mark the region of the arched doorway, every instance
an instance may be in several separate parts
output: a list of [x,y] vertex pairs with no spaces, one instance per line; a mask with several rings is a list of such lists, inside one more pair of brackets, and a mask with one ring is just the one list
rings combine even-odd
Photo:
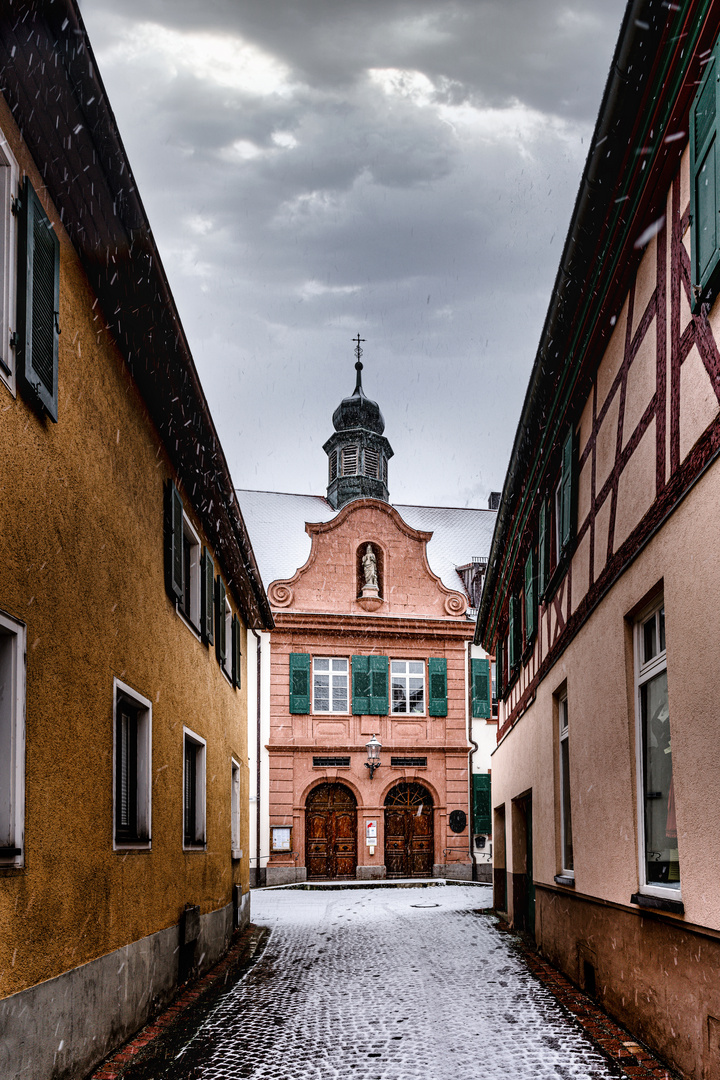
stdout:
[[306,859],[308,880],[325,879],[355,879],[357,864],[357,803],[354,795],[350,789],[339,783],[325,783],[312,790],[306,799]]
[[385,800],[385,862],[387,878],[419,877],[432,877],[434,856],[433,800],[429,791],[419,783],[401,782],[391,789]]

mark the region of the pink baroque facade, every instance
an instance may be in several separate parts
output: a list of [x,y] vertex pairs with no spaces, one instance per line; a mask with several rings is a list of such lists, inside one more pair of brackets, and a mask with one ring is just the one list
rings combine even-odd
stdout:
[[720,586],[715,539],[720,523],[720,305],[716,299],[720,282],[720,170],[715,159],[720,113],[720,4],[689,2],[647,22],[629,5],[517,434],[498,517],[477,624],[477,641],[498,654],[499,740],[492,757],[495,905],[513,925],[535,936],[539,949],[687,1079],[720,1077],[720,943],[717,673]]
[[[431,534],[409,527],[394,508],[381,500],[362,498],[348,503],[331,522],[306,525],[312,544],[309,560],[289,579],[272,583],[269,593],[277,627],[272,636],[269,760],[270,772],[270,830],[291,829],[289,850],[272,853],[267,867],[267,884],[318,878],[471,877],[467,825],[457,832],[449,825],[452,812],[468,817],[468,765],[466,656],[474,625],[466,619],[467,597],[446,587],[428,566],[426,546]],[[366,589],[361,560],[370,544],[377,566],[377,592]],[[366,745],[374,735],[381,743],[380,766],[371,777]]]
[[471,641],[499,496],[493,493],[487,510],[389,504],[387,463],[393,455],[378,405],[363,394],[358,339],[355,390],[333,413],[334,434],[323,445],[329,461],[327,497],[246,491],[239,493],[274,617],[273,633],[260,635],[256,645],[258,695],[249,752],[257,780],[251,802],[251,883],[272,885],[309,880],[449,877],[490,881],[491,872],[490,753],[496,730],[491,658]]

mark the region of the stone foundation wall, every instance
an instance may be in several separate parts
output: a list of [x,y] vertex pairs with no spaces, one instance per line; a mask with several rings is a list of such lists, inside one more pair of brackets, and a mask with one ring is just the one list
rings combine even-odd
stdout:
[[[42,1080],[82,1080],[97,1063],[144,1025],[150,1016],[171,1000],[178,986],[179,923],[0,1001],[0,1077],[4,1080],[25,1080],[28,1076]],[[195,944],[195,968],[200,974],[214,965],[227,950],[233,933],[233,903],[200,917],[199,935]],[[249,893],[243,894],[238,909],[245,926],[250,919]]]
[[536,884],[537,939],[540,950],[582,988],[591,991],[594,979],[597,1003],[690,1080],[708,1080],[720,1076],[720,933],[686,928],[681,917],[606,904]]

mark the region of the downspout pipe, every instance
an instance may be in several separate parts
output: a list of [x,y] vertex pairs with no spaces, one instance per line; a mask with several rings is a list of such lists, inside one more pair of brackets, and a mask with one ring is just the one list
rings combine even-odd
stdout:
[[255,629],[251,628],[253,634],[256,640],[256,887],[260,887],[261,817],[261,707],[262,639],[260,634]]

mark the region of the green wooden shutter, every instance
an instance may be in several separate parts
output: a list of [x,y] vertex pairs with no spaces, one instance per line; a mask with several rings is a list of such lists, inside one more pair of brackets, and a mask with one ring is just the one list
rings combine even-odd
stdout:
[[388,678],[389,662],[386,656],[371,655],[367,658],[369,662],[370,692],[369,703],[367,714],[372,715],[387,715],[389,698],[388,693]]
[[447,716],[447,662],[445,658],[437,659],[430,658],[428,667],[429,673],[429,705],[428,712],[430,716]]
[[223,665],[227,655],[226,631],[225,608],[225,599],[226,593],[224,584],[219,574],[216,579],[215,594],[215,640],[216,656],[219,663]]
[[475,834],[491,834],[492,830],[491,807],[491,774],[473,774],[472,780],[473,784],[473,830]]
[[165,488],[165,573],[167,590],[172,600],[182,600],[184,593],[183,523],[183,505],[181,497],[173,481],[167,481]]
[[203,551],[201,593],[201,616],[200,621],[203,641],[208,644],[213,644],[214,637],[213,633],[214,617],[214,563],[208,549],[204,547]]
[[504,665],[503,644],[501,640],[498,640],[496,646],[496,688],[498,701],[502,700],[504,688]]
[[525,625],[526,643],[530,642],[534,636],[536,628],[536,611],[535,584],[533,560],[533,553],[531,549],[525,564],[524,578],[525,586]]
[[234,687],[241,688],[241,666],[242,662],[241,641],[241,627],[237,615],[233,613],[232,620],[232,679]]
[[517,599],[515,595],[511,595],[509,601],[508,643],[508,660],[509,670],[512,671],[519,659],[516,647]]
[[571,428],[567,435],[563,446],[562,461],[561,490],[561,546],[564,552],[572,539],[574,528],[574,430]]
[[289,710],[291,714],[306,714],[310,712],[310,655],[303,653],[291,653],[289,659]]
[[25,382],[55,423],[58,418],[58,352],[59,324],[59,241],[30,182],[26,178],[21,204],[18,243],[18,332],[19,370]]
[[690,195],[693,303],[693,310],[696,311],[720,259],[720,238],[718,218],[718,179],[717,140],[718,100],[718,45],[717,41],[712,53],[704,67],[703,75],[690,112]]
[[491,697],[490,660],[481,658],[471,658],[472,707],[472,717],[477,718],[491,719]]
[[544,595],[548,582],[550,539],[548,503],[544,497],[540,506],[538,532],[538,593],[540,600]]
[[370,715],[371,680],[370,673],[370,656],[352,656],[352,712],[356,715]]

